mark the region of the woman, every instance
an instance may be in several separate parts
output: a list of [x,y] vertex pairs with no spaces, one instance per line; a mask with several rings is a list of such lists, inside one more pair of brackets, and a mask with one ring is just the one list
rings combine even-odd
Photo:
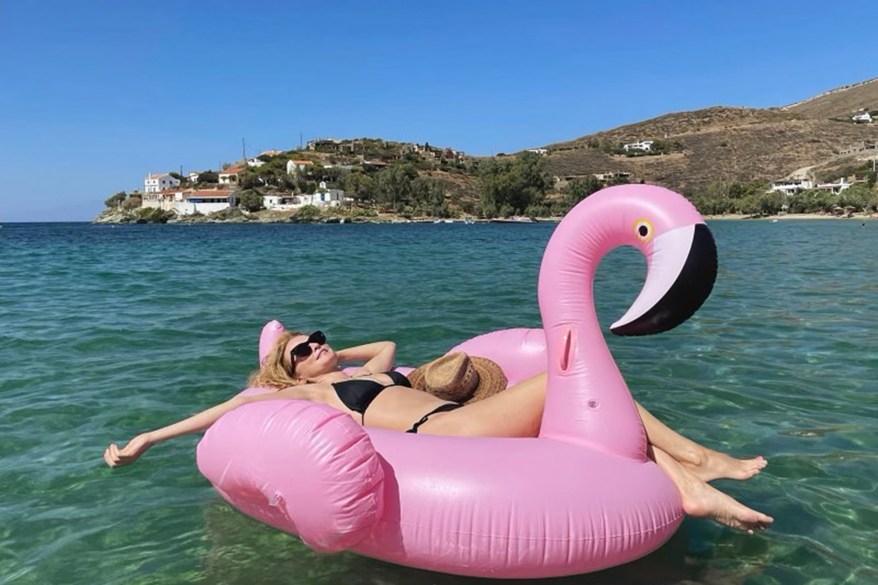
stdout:
[[[265,358],[261,369],[251,374],[250,387],[273,387],[278,391],[254,396],[237,397],[177,423],[134,437],[122,450],[114,443],[105,450],[104,459],[110,467],[132,464],[151,446],[174,437],[207,429],[224,414],[246,403],[269,399],[294,399],[320,402],[345,413],[364,426],[424,434],[465,436],[520,437],[538,436],[547,382],[546,374],[537,375],[480,401],[461,405],[413,388],[405,376],[392,371],[396,348],[394,342],[382,341],[335,351],[318,330],[310,335],[294,332],[283,332]],[[745,506],[706,483],[717,478],[747,479],[758,473],[768,462],[762,457],[746,460],[736,459],[698,444],[673,431],[637,404],[649,443],[649,454],[680,490],[684,512],[695,517],[707,517],[729,526],[750,532],[766,528],[774,521],[771,517]],[[361,361],[365,364],[348,374],[340,370],[340,363]]]

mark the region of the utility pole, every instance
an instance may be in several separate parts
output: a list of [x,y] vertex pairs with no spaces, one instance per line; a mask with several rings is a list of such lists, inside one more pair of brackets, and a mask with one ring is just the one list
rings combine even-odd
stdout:
[[299,150],[301,150],[303,146],[303,135],[301,131],[300,132],[300,137]]
[[247,158],[246,155],[246,147],[245,140],[242,136],[242,149],[243,159],[246,163]]

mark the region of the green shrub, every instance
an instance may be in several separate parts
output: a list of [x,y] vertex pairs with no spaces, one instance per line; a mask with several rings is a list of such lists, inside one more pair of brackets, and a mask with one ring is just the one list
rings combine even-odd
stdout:
[[131,210],[139,208],[142,206],[142,200],[140,196],[129,196],[120,206],[125,210]]
[[313,205],[307,205],[298,209],[290,218],[290,220],[299,223],[311,223],[317,221],[321,218],[322,214],[321,210],[317,207]]
[[253,189],[249,189],[241,193],[239,200],[239,206],[250,212],[258,211],[264,209],[263,196],[259,191]]
[[120,191],[105,200],[105,206],[108,208],[114,208],[119,206],[126,200],[127,196],[126,191]]
[[135,211],[135,215],[137,223],[166,223],[177,215],[172,211],[163,210],[159,208],[141,208]]

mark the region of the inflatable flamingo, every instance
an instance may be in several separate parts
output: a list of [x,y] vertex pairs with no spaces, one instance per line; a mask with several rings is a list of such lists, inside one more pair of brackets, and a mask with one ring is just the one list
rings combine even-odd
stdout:
[[[468,438],[409,434],[361,427],[349,416],[322,404],[302,401],[264,401],[248,404],[223,416],[198,444],[198,468],[227,500],[244,513],[295,535],[317,551],[347,550],[399,564],[461,575],[518,578],[552,577],[594,571],[641,557],[667,541],[683,518],[679,494],[671,482],[646,455],[646,439],[632,397],[606,345],[594,309],[592,286],[596,267],[607,251],[624,244],[641,249],[648,261],[647,279],[638,298],[611,330],[621,335],[643,335],[667,330],[688,319],[709,295],[716,273],[716,249],[702,218],[685,198],[660,187],[635,185],[608,188],[579,203],[556,228],[544,255],[539,278],[539,302],[545,330],[508,330],[479,336],[455,348],[496,360],[504,369],[511,383],[547,369],[549,390],[539,438]],[[265,326],[259,345],[262,355],[283,327],[274,321]]]

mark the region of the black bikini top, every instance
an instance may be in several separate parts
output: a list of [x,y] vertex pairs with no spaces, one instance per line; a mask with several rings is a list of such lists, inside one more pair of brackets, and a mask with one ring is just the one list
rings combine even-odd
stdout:
[[398,385],[411,388],[411,383],[405,375],[395,371],[382,372],[391,379],[392,383],[386,385],[371,379],[355,378],[338,382],[331,384],[340,400],[351,410],[361,414],[363,425],[365,412],[374,399],[388,386]]

